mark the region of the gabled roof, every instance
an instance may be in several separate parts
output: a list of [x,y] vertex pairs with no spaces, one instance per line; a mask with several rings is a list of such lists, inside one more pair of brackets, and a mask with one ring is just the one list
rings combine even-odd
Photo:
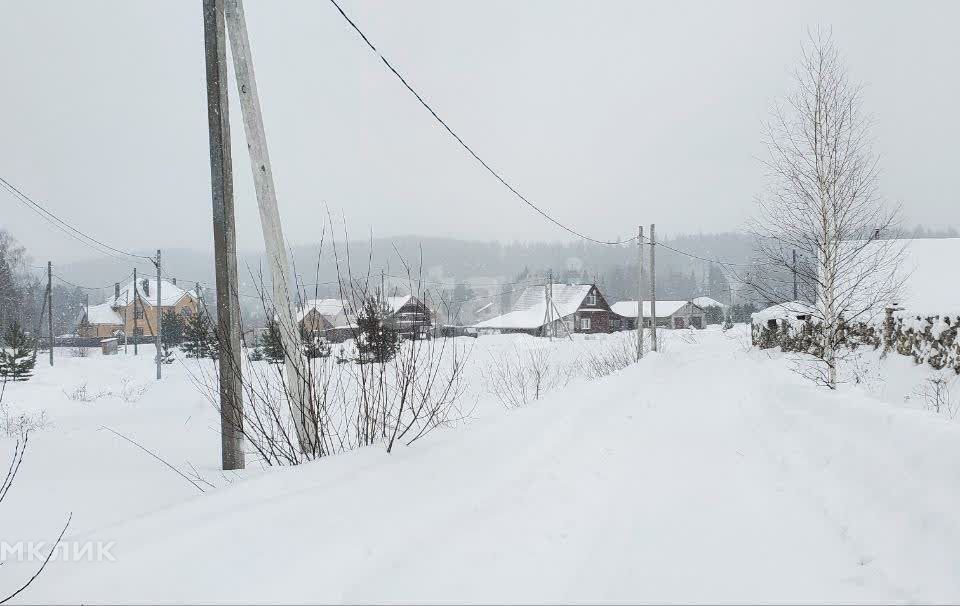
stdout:
[[[856,286],[858,292],[848,295],[850,308],[865,307],[869,306],[872,291],[883,293],[890,290],[899,290],[893,301],[878,301],[880,309],[871,309],[865,316],[881,314],[883,306],[894,304],[916,313],[960,313],[960,280],[956,279],[955,261],[960,258],[960,238],[930,238],[926,239],[912,239],[860,241],[844,241],[841,250],[851,250],[855,247],[862,247],[857,256],[867,268],[874,267],[879,269]],[[859,272],[855,268],[848,272],[852,276],[840,276],[840,291],[846,290],[846,283],[858,277]],[[890,267],[888,272],[881,271],[885,267]],[[900,284],[899,289],[890,288]]]
[[700,297],[693,298],[691,302],[695,305],[702,308],[713,307],[718,307],[725,308],[726,306],[720,302],[710,297],[706,296],[700,296]]
[[85,317],[88,324],[93,325],[103,324],[112,325],[123,325],[123,319],[120,314],[114,310],[109,302],[98,305],[91,306],[81,309],[78,319],[78,323],[82,322]]
[[[679,300],[665,301],[657,300],[656,304],[657,318],[666,318],[671,316],[690,302],[683,300]],[[637,301],[632,301],[622,301],[615,303],[611,306],[611,310],[622,317],[637,318]],[[652,306],[650,301],[645,300],[643,304],[644,315],[645,319],[651,317],[652,311]]]
[[345,306],[344,301],[340,299],[329,298],[327,299],[318,299],[308,300],[301,309],[297,312],[297,321],[301,321],[306,315],[312,311],[316,311],[321,315],[327,317],[334,317],[344,312]]
[[[119,297],[110,296],[105,303],[115,307],[123,307],[133,302],[135,292],[139,294],[141,302],[149,306],[155,306],[157,298],[156,294],[157,282],[156,278],[139,278],[135,288],[132,280],[120,288]],[[161,280],[161,306],[166,307],[175,305],[186,295],[196,298],[192,291],[187,291],[166,280]],[[144,279],[149,283],[149,297],[143,287]]]
[[[544,325],[547,313],[545,285],[538,285],[525,288],[511,311],[502,315],[477,324],[476,328],[507,329],[535,329]],[[553,284],[552,289],[552,301],[553,311],[552,315],[553,319],[563,318],[575,313],[594,286],[590,284]]]
[[808,303],[801,301],[793,301],[776,304],[768,307],[751,315],[752,324],[764,324],[770,320],[785,320],[795,325],[802,318],[815,313],[815,309]]

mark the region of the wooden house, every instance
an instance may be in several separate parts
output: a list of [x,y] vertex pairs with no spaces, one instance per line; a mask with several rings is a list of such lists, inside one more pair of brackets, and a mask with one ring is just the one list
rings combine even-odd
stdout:
[[551,301],[549,316],[547,303],[548,291],[547,285],[532,286],[524,289],[511,311],[474,325],[481,334],[524,333],[539,336],[549,334],[548,325],[556,335],[565,335],[573,333],[606,333],[614,330],[611,320],[611,309],[599,289],[593,284],[553,284],[549,290]]
[[[705,310],[692,302],[683,300],[665,301],[658,300],[656,304],[657,326],[668,328],[694,328],[701,329],[706,326]],[[635,330],[637,321],[638,309],[637,301],[621,301],[614,304],[611,309],[615,315],[614,322],[618,324],[618,330]],[[643,307],[644,313],[644,327],[652,327],[652,306],[650,301],[644,301]]]

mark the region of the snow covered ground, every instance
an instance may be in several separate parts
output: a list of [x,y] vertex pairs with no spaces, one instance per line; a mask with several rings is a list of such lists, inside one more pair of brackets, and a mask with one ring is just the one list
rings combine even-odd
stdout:
[[[298,467],[219,473],[218,417],[190,380],[189,366],[167,365],[163,381],[154,381],[150,347],[139,357],[59,358],[52,370],[41,361],[33,381],[7,387],[9,412],[46,413],[47,427],[33,433],[17,482],[0,508],[0,537],[4,543],[52,540],[73,511],[65,542],[113,544],[105,561],[53,561],[21,599],[32,602],[691,602],[919,602],[960,600],[960,424],[928,410],[920,391],[930,373],[898,355],[884,360],[866,351],[858,365],[860,382],[829,393],[793,373],[789,356],[750,349],[744,326],[731,331],[667,332],[663,352],[599,381],[576,380],[528,406],[506,410],[483,393],[479,369],[500,352],[547,346],[556,359],[567,362],[605,345],[605,339],[547,342],[521,336],[480,337],[474,344],[470,397],[479,398],[475,420],[386,454],[382,448],[367,448]],[[0,570],[0,596],[19,585],[39,563],[8,558]],[[136,440],[188,474],[202,476],[204,493],[103,426]],[[88,394],[105,393],[89,403],[67,397],[85,382]],[[0,437],[0,448],[12,450],[14,440]]]

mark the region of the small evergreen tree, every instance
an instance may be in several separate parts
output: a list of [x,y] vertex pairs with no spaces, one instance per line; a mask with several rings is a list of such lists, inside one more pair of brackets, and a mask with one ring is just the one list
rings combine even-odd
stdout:
[[267,322],[266,330],[262,334],[260,340],[263,357],[270,363],[275,364],[282,364],[285,360],[285,355],[280,326],[276,320],[272,319]]
[[3,336],[0,352],[0,375],[4,380],[21,381],[27,381],[32,375],[36,363],[37,341],[26,334],[18,322],[13,322],[7,328]]
[[300,335],[304,354],[306,358],[311,359],[328,357],[331,353],[331,348],[328,341],[315,332],[310,332],[306,330],[301,326]]
[[390,312],[385,303],[378,297],[370,296],[364,301],[363,306],[358,314],[357,325],[359,333],[357,339],[358,363],[388,361],[394,357],[399,346],[399,333],[385,321]]
[[161,351],[160,360],[162,364],[172,364],[175,359],[173,353],[173,348],[170,344],[165,341],[161,342]]
[[264,355],[262,345],[262,339],[258,336],[254,338],[254,345],[249,354],[248,353],[248,358],[250,361],[257,362],[264,360]]
[[180,345],[185,337],[186,323],[181,315],[177,314],[173,309],[165,311],[162,315],[161,330],[161,340],[164,345]]
[[187,357],[192,358],[208,358],[217,359],[219,349],[214,329],[208,314],[201,310],[186,322],[182,347]]

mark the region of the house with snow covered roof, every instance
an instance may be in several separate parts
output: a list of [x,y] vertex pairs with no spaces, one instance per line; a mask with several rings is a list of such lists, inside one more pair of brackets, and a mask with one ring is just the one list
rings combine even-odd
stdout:
[[422,338],[429,334],[433,324],[433,312],[422,300],[412,295],[387,297],[385,302],[389,312],[386,321],[388,325],[405,337],[412,338]]
[[196,293],[179,288],[174,280],[161,280],[159,313],[157,306],[157,280],[153,278],[141,278],[135,283],[131,281],[122,287],[120,283],[115,284],[114,294],[101,304],[85,307],[78,316],[78,335],[82,337],[108,337],[120,334],[149,337],[155,336],[158,315],[172,311],[187,320],[198,312],[198,298]]
[[539,336],[547,334],[548,321],[552,319],[553,334],[562,335],[573,333],[592,333],[609,332],[613,330],[610,307],[600,291],[594,284],[553,284],[550,289],[552,303],[550,307],[551,315],[547,314],[547,285],[539,285],[526,287],[518,298],[511,311],[496,317],[480,322],[474,326],[481,334],[510,333],[523,333]]
[[691,303],[703,309],[710,307],[718,307],[722,309],[726,309],[726,305],[708,296],[702,296],[691,299]]
[[[706,324],[706,313],[704,309],[690,301],[680,300],[658,300],[656,304],[657,326],[669,328],[704,328]],[[612,307],[612,312],[616,315],[615,319],[620,321],[619,328],[625,330],[635,330],[638,313],[638,302],[626,300],[615,303]],[[644,327],[650,327],[652,318],[652,305],[650,301],[643,301]]]
[[[351,337],[356,330],[355,311],[345,300],[329,298],[307,301],[298,311],[296,318],[302,329],[312,333],[318,333],[335,341]],[[384,301],[386,312],[385,323],[399,332],[401,336],[419,338],[428,334],[433,323],[433,312],[423,301],[412,295],[386,297]]]

